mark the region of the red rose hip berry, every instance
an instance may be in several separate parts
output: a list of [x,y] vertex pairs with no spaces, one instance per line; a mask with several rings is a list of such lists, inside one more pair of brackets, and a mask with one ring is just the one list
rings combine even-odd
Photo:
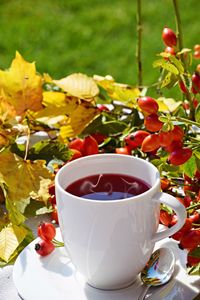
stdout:
[[151,152],[159,148],[160,146],[160,142],[159,135],[157,134],[151,134],[149,135],[144,139],[142,143],[141,148],[143,152]]
[[147,137],[150,133],[148,132],[143,130],[139,130],[132,133],[131,133],[125,137],[125,141],[124,139],[126,145],[130,147],[132,149],[136,149],[139,145],[140,147],[142,143],[146,136]]
[[165,45],[169,47],[173,47],[176,46],[177,42],[177,38],[175,32],[171,29],[167,27],[166,26],[163,30],[162,35],[162,39]]
[[38,254],[42,256],[46,256],[53,252],[53,251],[55,248],[54,244],[52,242],[44,240],[43,240],[39,241],[39,242],[35,244],[35,249]]
[[156,132],[158,131],[162,128],[163,124],[164,123],[159,120],[159,116],[156,114],[151,114],[147,116],[146,116],[144,120],[144,124],[146,129],[151,132]]
[[176,166],[184,164],[187,160],[189,160],[192,155],[192,150],[188,148],[182,148],[175,150],[172,152],[170,154],[168,158],[168,162],[171,164]]
[[53,224],[46,222],[41,222],[38,227],[37,230],[38,236],[42,239],[47,241],[51,241],[55,236],[56,234],[56,230]]
[[157,112],[159,107],[158,104],[155,99],[154,99],[150,97],[145,96],[145,97],[138,98],[138,105],[142,111],[148,114],[158,113]]

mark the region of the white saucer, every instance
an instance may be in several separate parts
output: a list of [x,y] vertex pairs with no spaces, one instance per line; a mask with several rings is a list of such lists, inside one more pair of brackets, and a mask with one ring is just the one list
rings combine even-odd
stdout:
[[[58,248],[52,253],[45,257],[40,257],[35,251],[34,246],[38,239],[36,239],[25,248],[18,257],[13,268],[13,275],[14,283],[21,297],[25,300],[40,300],[44,299],[53,300],[132,300],[137,299],[142,290],[142,285],[139,276],[134,284],[127,288],[115,291],[105,291],[96,289],[90,286],[86,283],[81,275],[77,273],[64,248]],[[162,245],[172,248],[177,259],[177,264],[175,270],[175,277],[167,284],[159,288],[151,288],[149,293],[146,298],[149,300],[172,300],[192,300],[199,292],[200,280],[200,276],[187,276],[186,272],[183,268],[183,261],[181,262],[184,251],[179,250],[176,243],[170,239],[166,239],[161,243],[157,243],[156,248]],[[61,241],[60,229],[57,229],[57,234],[56,238]]]

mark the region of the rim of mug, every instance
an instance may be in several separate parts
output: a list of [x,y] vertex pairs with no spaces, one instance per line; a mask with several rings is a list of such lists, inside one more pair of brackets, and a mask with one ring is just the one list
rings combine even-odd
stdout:
[[[96,154],[88,156],[85,156],[69,162],[63,166],[59,169],[55,176],[55,186],[63,193],[67,195],[69,195],[75,199],[77,199],[86,202],[104,203],[108,203],[130,201],[134,198],[135,200],[141,198],[147,194],[148,194],[154,190],[155,189],[156,191],[159,185],[160,187],[160,174],[158,169],[151,163],[146,160],[136,157],[123,154],[108,153],[104,153],[102,154]],[[140,161],[154,169],[156,173],[156,179],[154,185],[152,186],[146,191],[140,194],[133,197],[129,197],[121,199],[109,200],[103,201],[101,200],[82,198],[66,191],[61,185],[59,181],[59,177],[63,175],[62,174],[69,165],[77,165],[80,161],[85,160],[92,160],[98,157],[102,157],[102,158],[107,156],[112,157],[114,158],[119,157],[127,159],[132,159]]]

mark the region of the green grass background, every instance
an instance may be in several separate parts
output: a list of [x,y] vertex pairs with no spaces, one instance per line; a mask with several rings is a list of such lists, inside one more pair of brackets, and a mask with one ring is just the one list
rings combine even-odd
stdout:
[[[132,0],[41,0],[0,0],[0,69],[8,69],[17,49],[26,60],[36,62],[37,71],[48,73],[56,80],[75,72],[82,72],[89,75],[97,74],[103,76],[110,74],[119,82],[137,84],[137,71],[135,54],[136,48],[136,1]],[[172,0],[142,0],[143,31],[142,50],[143,74],[143,82],[147,85],[154,83],[158,76],[158,70],[152,68],[152,63],[156,58],[156,54],[162,51],[164,47],[161,37],[163,27],[167,26],[175,29],[175,20]],[[184,38],[184,46],[191,49],[195,44],[200,43],[200,0],[180,0],[179,2]]]

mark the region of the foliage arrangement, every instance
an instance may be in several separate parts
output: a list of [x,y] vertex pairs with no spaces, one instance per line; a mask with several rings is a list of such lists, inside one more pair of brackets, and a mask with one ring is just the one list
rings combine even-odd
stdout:
[[[26,224],[26,219],[32,216],[49,213],[57,223],[56,204],[54,185],[54,178],[57,171],[62,165],[73,159],[83,156],[108,152],[132,155],[151,161],[159,170],[162,178],[161,185],[162,190],[173,195],[186,206],[188,214],[185,225],[173,238],[179,243],[180,247],[188,250],[188,274],[200,274],[200,91],[200,65],[196,64],[200,56],[200,45],[195,45],[194,49],[183,48],[179,14],[174,0],[177,24],[176,34],[171,28],[165,27],[162,32],[162,39],[165,47],[152,66],[159,69],[159,77],[155,87],[158,95],[156,99],[149,96],[147,87],[142,86],[142,68],[140,51],[141,43],[141,19],[140,8],[138,4],[138,46],[137,51],[138,73],[138,82],[137,87],[115,82],[112,76],[101,77],[96,75],[92,78],[80,73],[73,74],[56,81],[47,74],[39,74],[36,69],[35,63],[29,63],[17,52],[8,70],[0,70],[0,199],[1,206],[0,213],[0,266],[13,262],[22,249],[34,238],[30,228]],[[176,221],[176,216],[165,206],[161,207],[160,222],[167,226],[172,226]],[[167,98],[164,94],[165,90],[177,88],[178,85],[182,93],[182,99]]]

